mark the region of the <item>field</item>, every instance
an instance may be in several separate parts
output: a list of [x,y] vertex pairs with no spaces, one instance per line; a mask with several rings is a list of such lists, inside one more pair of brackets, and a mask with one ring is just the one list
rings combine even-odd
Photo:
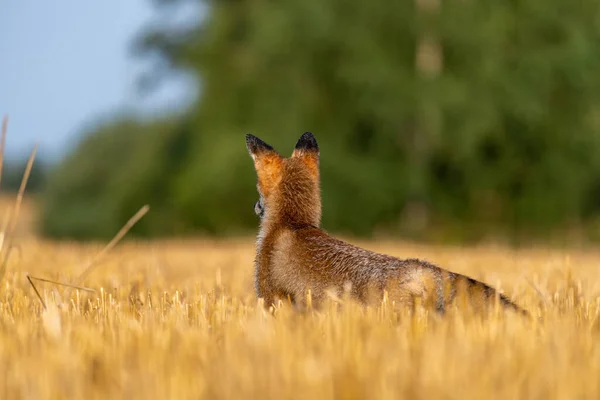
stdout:
[[253,237],[218,242],[203,239],[144,242],[124,241],[108,253],[81,285],[96,291],[73,290],[71,302],[60,300],[66,287],[34,280],[45,305],[45,309],[26,276],[70,282],[83,271],[86,262],[103,247],[102,243],[79,244],[43,241],[22,227],[15,239],[16,246],[0,290],[0,362],[4,370],[0,375],[1,399],[237,399],[241,398],[364,399],[434,398],[563,399],[600,398],[599,250],[531,248],[516,250],[490,245],[474,247],[437,247],[389,241],[359,243],[368,248],[404,257],[417,256],[485,281],[499,288],[540,319],[530,322],[501,311],[484,319],[454,310],[442,319],[423,310],[396,310],[389,304],[365,310],[347,302],[337,309],[334,300],[323,310],[301,315],[284,306],[271,316],[258,306],[253,290]]

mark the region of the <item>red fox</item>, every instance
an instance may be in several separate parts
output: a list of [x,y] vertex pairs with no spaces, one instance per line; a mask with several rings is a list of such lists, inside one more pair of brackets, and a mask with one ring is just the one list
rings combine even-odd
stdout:
[[275,306],[277,302],[289,300],[299,308],[306,306],[307,294],[310,289],[312,305],[318,307],[331,291],[338,296],[348,289],[352,298],[362,304],[375,304],[382,301],[385,291],[389,301],[413,306],[415,298],[421,298],[424,304],[430,304],[442,314],[462,290],[471,305],[477,308],[486,307],[498,300],[500,305],[523,314],[528,314],[506,297],[488,285],[463,275],[445,270],[430,263],[416,258],[402,259],[370,251],[334,238],[320,227],[322,210],[320,188],[319,147],[312,133],[306,132],[298,140],[290,158],[282,158],[273,147],[251,134],[246,134],[246,146],[255,166],[259,199],[254,206],[255,213],[260,217],[260,227],[257,239],[254,282],[257,297],[262,298],[266,307]]

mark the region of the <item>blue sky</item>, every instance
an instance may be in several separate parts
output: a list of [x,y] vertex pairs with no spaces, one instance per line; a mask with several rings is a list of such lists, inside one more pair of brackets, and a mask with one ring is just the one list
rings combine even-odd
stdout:
[[20,156],[29,152],[35,141],[40,141],[39,154],[46,158],[60,157],[83,128],[106,115],[125,108],[150,114],[179,106],[188,99],[191,93],[189,82],[174,79],[149,99],[143,98],[136,92],[136,80],[149,64],[130,55],[129,48],[132,39],[144,26],[157,18],[149,0],[107,0],[88,2],[77,0],[43,1],[20,0],[3,2],[0,6],[0,115],[9,114],[9,125],[6,150],[9,156]]

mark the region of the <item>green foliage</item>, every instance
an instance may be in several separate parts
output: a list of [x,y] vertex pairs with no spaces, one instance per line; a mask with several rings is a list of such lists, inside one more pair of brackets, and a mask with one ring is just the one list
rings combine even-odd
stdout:
[[[600,75],[600,3],[590,0],[517,0],[508,2],[444,0],[438,14],[416,9],[416,1],[372,1],[368,6],[356,0],[309,0],[263,1],[203,1],[209,12],[204,22],[186,30],[156,26],[136,42],[138,52],[157,52],[175,68],[192,74],[203,85],[199,101],[181,118],[144,125],[115,123],[92,134],[61,166],[47,192],[46,233],[76,236],[102,234],[113,230],[146,201],[154,208],[138,231],[150,234],[171,234],[199,230],[213,234],[226,234],[257,228],[252,206],[256,198],[255,175],[244,145],[244,134],[251,131],[287,155],[302,132],[313,131],[321,147],[325,229],[363,235],[378,231],[414,233],[407,215],[412,204],[422,204],[428,211],[430,225],[465,229],[476,234],[491,230],[542,232],[596,217],[600,208],[600,137],[599,133]],[[439,76],[426,77],[415,68],[415,60],[419,39],[431,34],[440,40],[443,66]],[[160,0],[157,7],[181,7],[185,1]],[[108,159],[105,152],[119,154]]]
[[[1,188],[2,192],[14,194],[17,193],[22,183],[28,160],[26,159],[20,159],[16,160],[5,160],[2,172]],[[34,162],[27,182],[26,192],[30,194],[37,194],[44,190],[44,186],[46,182],[47,165],[37,157]]]
[[172,175],[177,170],[182,144],[176,141],[185,141],[186,129],[178,129],[168,121],[150,124],[124,118],[85,136],[71,154],[49,176],[46,190],[43,194],[41,228],[43,233],[50,236],[76,239],[91,238],[106,238],[115,234],[124,223],[143,205],[150,202],[154,212],[152,222],[142,219],[132,230],[133,234],[153,234],[178,231],[180,221],[170,202]]

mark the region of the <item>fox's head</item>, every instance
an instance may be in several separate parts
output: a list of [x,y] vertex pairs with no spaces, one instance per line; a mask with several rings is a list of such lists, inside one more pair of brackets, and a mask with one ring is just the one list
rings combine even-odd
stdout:
[[246,134],[246,145],[250,155],[252,157],[257,175],[257,187],[259,195],[259,200],[255,205],[255,211],[263,221],[269,221],[298,226],[305,225],[319,226],[321,217],[321,204],[319,174],[319,150],[317,142],[312,133],[306,132],[300,137],[290,158],[281,157],[274,148],[257,137],[250,134]]

